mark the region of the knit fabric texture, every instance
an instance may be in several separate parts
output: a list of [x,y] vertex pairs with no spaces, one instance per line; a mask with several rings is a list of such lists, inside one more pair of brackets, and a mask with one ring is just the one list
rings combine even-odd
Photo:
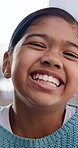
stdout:
[[76,111],[74,115],[63,125],[55,132],[43,138],[37,139],[32,139],[24,138],[14,135],[16,134],[11,133],[1,126],[0,127],[0,148],[78,148],[78,106],[74,105],[75,108],[76,106]]

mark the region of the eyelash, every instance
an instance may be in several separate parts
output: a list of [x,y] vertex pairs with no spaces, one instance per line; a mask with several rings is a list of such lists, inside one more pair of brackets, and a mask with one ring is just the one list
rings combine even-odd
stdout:
[[78,56],[76,54],[69,52],[65,52],[63,53],[67,58],[67,56],[73,58],[77,58],[78,60]]
[[34,46],[36,46],[42,48],[46,48],[46,46],[40,43],[36,43],[30,42],[27,44]]

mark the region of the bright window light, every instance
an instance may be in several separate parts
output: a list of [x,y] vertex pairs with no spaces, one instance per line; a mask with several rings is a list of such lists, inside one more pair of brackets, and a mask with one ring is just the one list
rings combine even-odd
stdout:
[[0,42],[3,42],[8,43],[12,33],[17,25],[25,16],[34,11],[41,8],[46,7],[49,5],[49,0],[38,0],[40,1],[36,0],[4,0],[0,1]]

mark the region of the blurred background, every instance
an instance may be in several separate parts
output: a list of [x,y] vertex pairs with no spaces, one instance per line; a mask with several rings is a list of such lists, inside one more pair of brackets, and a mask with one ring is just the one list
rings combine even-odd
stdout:
[[[64,9],[71,13],[78,21],[78,0],[46,0],[38,0],[40,1],[34,0],[10,0],[4,1],[6,0],[0,0],[0,107],[1,105],[3,106],[8,104],[12,102],[13,100],[13,86],[11,80],[12,79],[6,79],[3,77],[1,68],[3,56],[4,52],[8,49],[8,45],[12,34],[14,30],[20,21],[27,15],[32,12],[41,8],[53,6],[56,7],[56,6]],[[78,96],[76,95],[73,99],[71,98],[70,102],[78,104]]]

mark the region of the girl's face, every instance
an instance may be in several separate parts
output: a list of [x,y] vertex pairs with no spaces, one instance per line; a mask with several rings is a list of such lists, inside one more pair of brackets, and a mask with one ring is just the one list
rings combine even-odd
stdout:
[[45,107],[49,107],[58,106],[65,105],[68,100],[78,91],[78,41],[77,30],[76,26],[73,26],[68,23],[64,20],[59,18],[51,17],[44,17],[38,22],[34,25],[30,26],[26,32],[25,36],[19,41],[14,50],[11,71],[11,75],[14,87],[15,92],[15,96],[16,100],[18,98],[22,100],[25,104],[33,106]]

